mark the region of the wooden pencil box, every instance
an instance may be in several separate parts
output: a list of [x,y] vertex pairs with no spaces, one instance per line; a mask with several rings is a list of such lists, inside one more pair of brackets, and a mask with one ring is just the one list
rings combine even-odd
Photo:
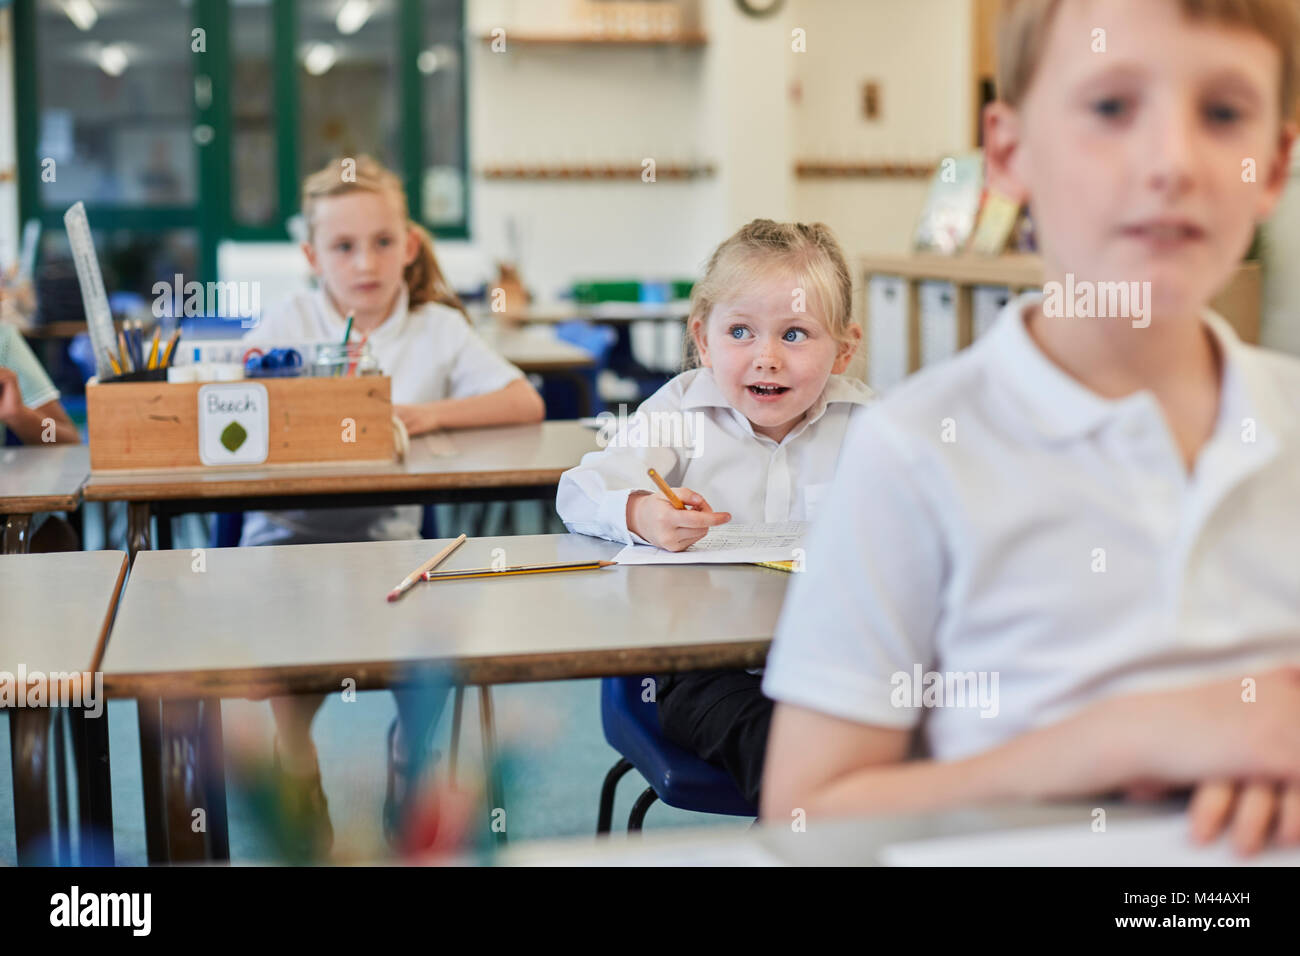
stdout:
[[217,383],[126,382],[88,385],[86,390],[91,471],[145,470],[234,466],[251,467],[337,463],[392,462],[394,455],[390,377],[369,375],[344,377],[263,378]]

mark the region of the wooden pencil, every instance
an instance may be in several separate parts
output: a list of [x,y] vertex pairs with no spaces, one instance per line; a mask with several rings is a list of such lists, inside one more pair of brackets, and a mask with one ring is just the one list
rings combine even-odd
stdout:
[[686,507],[655,469],[651,468],[647,470],[649,476],[675,509],[684,511]]
[[425,573],[435,567],[462,544],[468,537],[463,532],[459,537],[437,554],[421,565],[409,575],[395,588],[387,596],[387,601],[392,602],[398,600],[411,587],[420,580]]
[[423,577],[425,581],[435,581],[468,578],[510,576],[520,574],[529,574],[589,570],[597,570],[614,565],[618,562],[604,560],[592,562],[513,566],[496,570],[489,568],[480,568],[434,572],[426,572]]

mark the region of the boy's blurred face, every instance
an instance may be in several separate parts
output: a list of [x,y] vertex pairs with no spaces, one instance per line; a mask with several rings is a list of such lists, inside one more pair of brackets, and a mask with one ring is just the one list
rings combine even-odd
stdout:
[[[1275,46],[1261,34],[1210,20],[1186,20],[1173,0],[1066,0],[1059,8],[1015,126],[1020,144],[1010,159],[1009,171],[1028,191],[1049,271],[1095,282],[1150,281],[1154,315],[1196,315],[1232,275],[1248,247],[1257,223],[1268,215],[1282,192],[1288,150],[1279,121],[1281,57]],[[1094,52],[1098,29],[1104,29],[1105,52]]]

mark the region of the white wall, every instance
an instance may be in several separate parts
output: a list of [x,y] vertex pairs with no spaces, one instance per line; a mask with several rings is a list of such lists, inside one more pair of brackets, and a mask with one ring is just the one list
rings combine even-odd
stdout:
[[[906,249],[929,187],[926,180],[796,180],[793,165],[800,158],[933,161],[967,147],[970,90],[970,2],[960,0],[792,0],[778,16],[760,20],[743,16],[732,0],[701,0],[702,25],[709,43],[701,49],[508,48],[511,32],[577,31],[576,5],[566,0],[474,0],[469,11],[470,164],[608,161],[713,162],[716,176],[684,182],[551,183],[471,180],[472,238],[494,257],[508,257],[507,222],[516,221],[525,280],[544,295],[585,276],[695,275],[714,246],[751,217],[825,221],[834,228],[850,255]],[[868,123],[859,112],[860,85],[869,78],[882,84],[882,119]],[[506,29],[508,53],[493,54],[479,38],[496,26]],[[807,52],[792,51],[791,31],[805,30]],[[803,89],[800,103],[791,94],[796,84]]]
[[[793,108],[791,157],[860,162],[892,160],[927,162],[968,151],[971,86],[971,3],[967,0],[795,0],[794,20],[807,31],[808,52],[794,57],[793,77],[802,88],[801,104]],[[851,254],[907,251],[929,187],[924,179],[851,179],[798,179],[794,192],[794,214],[801,219],[828,222]],[[873,122],[863,118],[860,101],[862,84],[870,79],[880,84],[881,116]]]
[[[472,173],[470,202],[475,242],[496,258],[509,256],[508,225],[513,219],[519,238],[519,256],[526,282],[544,297],[582,277],[696,276],[715,245],[753,216],[785,217],[792,213],[785,89],[789,52],[783,20],[750,20],[729,0],[702,0],[702,20],[710,42],[702,48],[509,47],[513,31],[579,32],[574,6],[567,0],[476,0],[469,8],[470,159],[472,168],[498,164],[615,162],[638,165],[647,157],[659,163],[713,163],[717,175],[685,181],[539,182],[488,180]],[[497,26],[506,29],[507,53],[494,53],[479,38]]]

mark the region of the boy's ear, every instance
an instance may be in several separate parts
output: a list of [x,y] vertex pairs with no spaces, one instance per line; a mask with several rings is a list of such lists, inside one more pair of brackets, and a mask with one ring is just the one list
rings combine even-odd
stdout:
[[855,322],[849,325],[846,339],[838,343],[838,348],[836,357],[832,367],[832,374],[843,374],[847,369],[860,345],[863,334],[862,327]]
[[300,247],[311,268],[313,273],[319,275],[320,271],[315,249],[313,244],[309,242],[301,242]]
[[1021,122],[1019,112],[1003,102],[995,101],[986,106],[983,114],[984,150],[986,186],[991,193],[996,192],[1022,205],[1029,199],[1029,191],[1022,177],[1020,168],[1021,152]]
[[1256,210],[1256,222],[1262,222],[1271,216],[1290,181],[1293,151],[1299,131],[1295,122],[1288,122],[1283,124],[1279,135],[1278,148],[1260,196],[1259,204]]

